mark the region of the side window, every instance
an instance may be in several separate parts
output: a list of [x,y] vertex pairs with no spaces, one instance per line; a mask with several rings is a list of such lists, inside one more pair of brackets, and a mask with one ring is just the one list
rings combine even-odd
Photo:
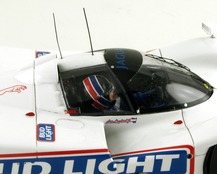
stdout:
[[127,97],[125,96],[122,88],[119,84],[116,78],[112,75],[107,66],[95,66],[93,67],[83,68],[64,72],[60,72],[60,77],[61,85],[64,97],[68,110],[73,110],[82,115],[96,115],[123,114],[132,113],[127,101]]

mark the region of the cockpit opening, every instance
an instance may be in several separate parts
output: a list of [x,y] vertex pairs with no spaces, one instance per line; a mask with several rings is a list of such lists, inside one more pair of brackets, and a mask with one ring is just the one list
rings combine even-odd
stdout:
[[155,56],[146,55],[134,50],[124,49],[109,49],[104,51],[104,54],[105,64],[103,64],[64,71],[59,73],[60,81],[67,109],[75,111],[73,115],[89,115],[93,116],[98,115],[115,115],[138,114],[167,111],[181,109],[195,105],[205,101],[212,95],[213,90],[209,83],[205,81],[181,64],[170,59],[159,58]]

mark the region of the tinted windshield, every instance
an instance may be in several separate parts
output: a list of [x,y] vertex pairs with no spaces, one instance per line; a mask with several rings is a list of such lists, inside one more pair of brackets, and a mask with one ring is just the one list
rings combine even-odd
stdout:
[[173,64],[158,60],[148,57],[144,57],[144,62],[140,69],[130,81],[128,81],[127,86],[129,88],[130,94],[135,101],[138,108],[140,108],[141,112],[149,112],[167,110],[171,110],[189,107],[200,103],[206,100],[211,96],[212,92],[212,87],[205,81],[190,71],[185,68]]
[[128,49],[124,49],[118,48],[120,49],[106,49],[105,52],[104,56],[106,61],[108,65],[119,80],[121,82],[124,84],[128,82],[135,74],[139,69],[141,67],[142,63],[143,60],[142,55],[139,51]]

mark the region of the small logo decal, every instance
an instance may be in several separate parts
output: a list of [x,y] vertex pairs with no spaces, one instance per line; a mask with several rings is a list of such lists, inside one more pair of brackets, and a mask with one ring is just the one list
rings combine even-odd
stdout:
[[120,124],[127,123],[125,124],[132,123],[136,123],[137,122],[137,118],[132,118],[134,117],[127,119],[117,119],[113,120],[109,119],[108,122],[107,120],[105,124]]
[[55,126],[52,124],[38,124],[37,127],[37,140],[40,141],[52,142],[55,141]]
[[38,58],[38,57],[43,56],[49,54],[50,54],[50,52],[44,51],[36,51],[35,53],[35,57]]
[[3,95],[8,92],[11,93],[9,92],[13,92],[22,93],[20,92],[27,89],[27,87],[23,85],[16,85],[14,86],[13,86],[3,89],[0,90],[0,95]]

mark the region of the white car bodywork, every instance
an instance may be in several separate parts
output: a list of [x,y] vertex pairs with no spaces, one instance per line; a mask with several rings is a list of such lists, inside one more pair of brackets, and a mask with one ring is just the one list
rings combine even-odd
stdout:
[[[207,101],[192,107],[166,112],[139,114],[94,116],[82,115],[70,116],[63,97],[58,73],[73,69],[77,69],[106,63],[102,52],[95,52],[93,57],[90,53],[75,54],[61,58],[56,58],[56,52],[34,59],[35,51],[25,50],[0,48],[2,65],[0,82],[0,135],[1,139],[0,146],[0,173],[26,174],[35,173],[47,174],[52,173],[77,174],[116,173],[191,173],[202,174],[205,158],[209,148],[217,144],[217,110],[216,106],[217,100],[217,94],[215,88],[213,94]],[[150,52],[153,54],[174,59],[190,67],[192,71],[198,74],[213,85],[217,86],[216,76],[217,72],[217,40],[212,38],[199,38]],[[5,66],[4,61],[8,62],[9,66]]]

